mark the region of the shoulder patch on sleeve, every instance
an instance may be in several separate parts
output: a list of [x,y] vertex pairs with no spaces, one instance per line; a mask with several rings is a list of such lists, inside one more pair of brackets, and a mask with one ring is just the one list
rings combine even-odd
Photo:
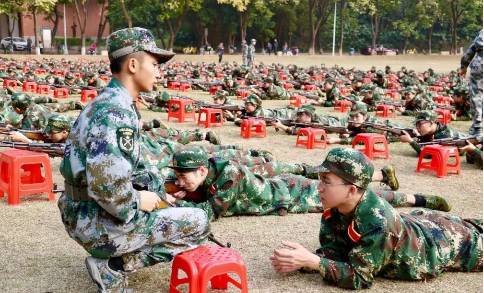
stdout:
[[128,154],[131,154],[134,148],[134,138],[135,132],[134,128],[125,126],[127,127],[121,127],[117,129],[117,136],[119,148],[124,152]]

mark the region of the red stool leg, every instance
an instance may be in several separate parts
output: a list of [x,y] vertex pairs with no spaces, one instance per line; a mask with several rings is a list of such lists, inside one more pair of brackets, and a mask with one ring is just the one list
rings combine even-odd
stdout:
[[224,290],[228,289],[228,283],[231,278],[229,278],[228,274],[221,274],[216,276],[215,276],[210,279],[211,284],[211,288],[214,289],[220,290]]

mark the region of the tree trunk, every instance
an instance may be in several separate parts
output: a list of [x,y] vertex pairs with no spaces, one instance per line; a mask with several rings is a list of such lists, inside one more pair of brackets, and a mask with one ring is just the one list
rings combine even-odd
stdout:
[[[100,42],[107,23],[108,18],[105,15],[105,10],[107,2],[106,0],[102,3],[102,8],[101,12],[100,21],[98,26],[98,30],[96,42],[96,48],[99,48],[100,46]],[[104,21],[103,19],[104,17]]]
[[83,2],[82,5],[81,3],[84,14],[84,19],[82,23],[81,21],[81,17],[79,9],[79,4],[81,4],[77,2],[80,0],[74,0],[75,7],[81,33],[81,55],[85,55],[85,29],[86,29],[88,13],[85,5],[84,4]]
[[124,15],[128,23],[128,28],[132,28],[132,20],[127,10],[126,11],[124,0],[120,0],[120,4]]
[[[315,40],[316,36],[326,12],[329,2],[329,0],[310,0],[309,3],[309,9],[310,31],[310,38],[311,36],[308,54],[313,56],[314,52]],[[316,22],[314,22],[314,12],[317,6],[318,10],[318,16],[316,20]]]
[[52,49],[56,47],[56,42],[55,38],[56,36],[56,32],[57,32],[60,19],[64,17],[58,10],[57,7],[58,9],[59,4],[55,4],[57,5],[54,5],[53,10],[54,17],[49,17],[50,19],[53,23],[53,29],[51,32]]
[[434,24],[432,24],[429,29],[428,42],[428,54],[430,55],[432,52],[432,37]]
[[10,14],[6,14],[7,18],[8,31],[8,35],[10,38],[12,46],[13,48],[13,38],[12,40],[13,33],[15,26],[15,19],[12,18],[12,26],[10,26],[10,22],[11,18],[10,19]]
[[37,13],[37,8],[36,6],[32,6],[31,8],[31,12],[33,16],[34,24],[34,33],[35,39],[36,55],[40,55],[39,40],[38,34]]
[[402,50],[403,54],[406,52],[406,48],[408,40],[409,37],[407,36],[405,36],[404,41],[403,52]]
[[340,7],[339,11],[340,15],[340,38],[339,51],[339,55],[341,56],[343,55],[343,51],[344,33],[344,17],[343,13],[345,2],[346,1],[341,1],[340,3]]
[[[248,11],[246,10],[246,11],[237,13],[239,14],[240,29],[241,35],[241,40],[245,40],[246,39],[246,35],[248,16]],[[250,43],[248,40],[247,43]]]

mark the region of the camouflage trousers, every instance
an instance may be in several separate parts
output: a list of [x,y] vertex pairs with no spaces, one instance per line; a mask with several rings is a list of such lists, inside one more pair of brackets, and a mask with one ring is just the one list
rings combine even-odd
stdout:
[[266,178],[271,178],[280,175],[285,174],[289,174],[302,175],[305,170],[304,166],[300,164],[295,164],[279,162],[271,162],[267,163],[264,163],[256,165],[248,169],[253,173],[262,176]]
[[93,257],[102,258],[122,257],[125,271],[129,272],[141,268],[153,265],[160,262],[169,262],[178,254],[184,251],[196,248],[205,242],[210,230],[210,223],[205,212],[201,209],[187,208],[167,208],[159,209],[150,213],[149,221],[143,222],[137,228],[125,234],[112,238],[107,237],[99,239],[89,245],[84,245],[84,247]]
[[323,104],[323,107],[334,107],[336,100],[325,100]]
[[49,109],[49,110],[53,112],[57,112],[61,113],[76,109],[75,108],[74,105],[74,103],[49,103],[43,105]]
[[181,144],[185,145],[191,142],[203,140],[203,133],[198,129],[192,131],[188,130],[166,129],[156,128],[146,132],[146,134],[150,136],[155,140],[158,141],[161,139],[165,140],[166,139],[177,142]]
[[242,63],[243,65],[247,65],[248,63],[247,57],[245,56],[243,56],[242,59]]
[[470,109],[473,121],[473,123],[468,133],[473,136],[482,136],[482,129],[483,107],[483,78],[482,71],[479,73],[471,73],[469,85],[470,89]]

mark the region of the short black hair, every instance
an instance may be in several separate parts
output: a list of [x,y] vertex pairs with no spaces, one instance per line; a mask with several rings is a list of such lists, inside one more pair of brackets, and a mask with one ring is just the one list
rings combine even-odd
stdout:
[[112,74],[115,74],[120,73],[124,64],[128,59],[129,58],[135,58],[139,60],[142,56],[143,58],[145,54],[143,54],[147,52],[143,51],[139,51],[134,53],[133,53],[122,56],[114,60],[110,63],[110,69]]

